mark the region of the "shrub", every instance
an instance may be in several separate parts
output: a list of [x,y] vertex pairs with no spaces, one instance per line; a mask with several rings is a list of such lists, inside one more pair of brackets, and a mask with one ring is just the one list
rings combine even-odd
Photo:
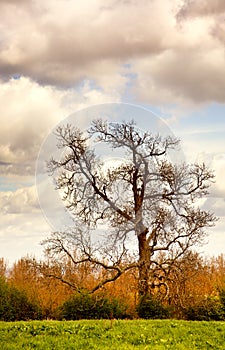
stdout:
[[141,299],[137,307],[137,310],[139,317],[146,319],[161,319],[168,318],[169,316],[169,311],[168,307],[164,306],[159,300],[155,299],[152,295],[149,295]]
[[104,296],[98,295],[93,295],[89,293],[78,293],[80,294],[75,294],[60,307],[59,312],[59,318],[68,320],[89,319],[119,318],[123,318],[127,317],[126,310],[127,310],[127,306],[118,300],[114,298],[108,298]]
[[40,318],[40,314],[41,314],[40,310],[37,305],[32,304],[28,299],[25,293],[8,284],[7,282],[0,278],[0,320],[7,321],[25,320],[32,319]]
[[214,320],[223,320],[225,319],[225,315],[222,303],[218,297],[207,297],[207,298],[203,300],[199,303],[196,305],[189,307],[185,313],[187,319],[190,320],[197,320],[201,321],[203,320],[207,321]]
[[219,294],[220,302],[221,302],[224,314],[225,314],[225,289],[221,289],[219,290]]

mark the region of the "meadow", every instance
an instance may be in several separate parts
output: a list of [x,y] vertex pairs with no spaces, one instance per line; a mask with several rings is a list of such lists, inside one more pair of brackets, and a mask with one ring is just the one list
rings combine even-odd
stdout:
[[163,320],[82,320],[80,321],[38,321],[0,322],[0,348],[4,350],[38,349],[43,350],[92,349],[96,349],[100,350],[105,349],[125,350],[136,349],[152,349],[156,350],[169,349],[178,350],[199,349],[225,349],[225,322],[220,322]]

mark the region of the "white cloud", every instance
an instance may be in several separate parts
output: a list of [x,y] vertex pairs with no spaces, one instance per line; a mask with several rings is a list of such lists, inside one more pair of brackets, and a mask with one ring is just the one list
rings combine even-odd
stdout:
[[119,98],[117,91],[111,95],[94,87],[87,81],[79,90],[71,89],[65,90],[47,86],[42,86],[28,78],[21,78],[17,80],[13,79],[7,82],[0,82],[0,108],[1,122],[0,137],[1,141],[0,146],[0,164],[1,174],[9,175],[12,174],[19,174],[25,176],[30,175],[34,175],[34,166],[39,150],[44,139],[55,124],[77,110],[93,104],[109,102],[112,95],[117,102]]
[[41,213],[37,214],[38,213],[10,213],[6,214],[2,213],[0,215],[0,257],[4,257],[6,259],[11,263],[20,258],[29,254],[34,254],[39,257],[41,256],[44,248],[40,246],[40,242],[48,237],[50,233],[50,229],[45,221]]
[[2,212],[3,214],[30,213],[28,214],[35,212],[40,211],[35,187],[27,187],[25,188],[21,188],[17,190],[14,192],[12,191],[0,192],[0,207],[2,208]]
[[[219,198],[225,198],[225,184],[224,180],[225,168],[225,153],[209,153],[204,152],[197,154],[195,152],[195,157],[196,157],[195,161],[198,163],[205,163],[208,167],[208,168],[212,170],[215,176],[214,181],[210,188],[210,193],[212,197]],[[224,204],[224,217],[225,215],[225,202]],[[194,148],[196,147],[193,147],[192,153],[194,153]],[[207,139],[204,141],[207,142]]]
[[1,137],[0,152],[1,168],[2,172],[7,174],[12,173],[33,174],[33,170],[32,166],[36,158],[42,141],[48,129],[60,118],[60,114],[64,114],[61,104],[63,93],[53,88],[42,87],[27,78],[22,78],[18,80],[12,80],[0,84],[0,108],[1,122],[0,139]]
[[33,185],[32,187],[20,188],[15,191],[0,192],[0,205],[1,209],[0,218],[0,257],[4,257],[11,263],[20,258],[29,254],[33,254],[41,258],[43,251],[43,247],[39,244],[49,236],[52,228],[49,225],[45,219],[39,205],[36,189]]
[[205,241],[206,241],[206,245],[202,246],[200,250],[200,251],[206,255],[213,256],[217,256],[220,254],[224,254],[224,250],[225,230],[225,217],[220,217],[218,222],[217,222],[215,227],[211,228],[208,232],[208,235]]
[[[213,193],[218,196],[220,197],[221,196],[224,200],[225,198],[225,184],[224,180],[225,168],[225,153],[221,153],[223,154],[215,154],[213,158],[211,164],[212,169],[214,169],[215,175],[215,184],[213,187]],[[224,213],[224,217],[225,215],[225,201],[223,201]]]

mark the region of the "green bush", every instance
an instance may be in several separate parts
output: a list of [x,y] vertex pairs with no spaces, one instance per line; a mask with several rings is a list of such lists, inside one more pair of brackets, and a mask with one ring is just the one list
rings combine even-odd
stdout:
[[225,314],[225,289],[221,289],[219,290],[219,294],[220,302],[221,302],[224,314]]
[[11,321],[24,320],[35,319],[40,318],[40,311],[38,307],[30,302],[24,292],[20,291],[14,287],[9,285],[4,279],[0,279],[0,320],[5,321]]
[[207,298],[203,300],[199,303],[198,304],[188,308],[186,312],[185,313],[186,318],[189,320],[197,320],[201,321],[203,320],[207,321],[214,320],[223,320],[225,319],[225,315],[223,306],[219,298],[217,297],[207,297]]
[[128,307],[122,303],[114,298],[108,298],[104,296],[98,295],[94,295],[87,293],[78,293],[80,294],[75,294],[61,306],[59,310],[59,314],[58,318],[63,319],[69,320],[90,319],[98,319],[119,318],[123,318],[127,317],[126,311]]
[[155,299],[152,295],[148,295],[141,299],[137,307],[137,310],[139,317],[146,319],[162,319],[169,318],[169,311],[168,307],[164,306],[159,300]]

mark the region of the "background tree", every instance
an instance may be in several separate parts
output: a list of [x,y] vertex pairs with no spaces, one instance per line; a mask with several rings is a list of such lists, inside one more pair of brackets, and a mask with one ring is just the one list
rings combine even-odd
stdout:
[[[15,262],[11,268],[8,273],[7,280],[10,286],[14,287],[21,292],[25,293],[30,303],[40,306],[39,307],[42,311],[42,316],[45,318],[54,318],[56,309],[64,302],[65,302],[72,293],[71,289],[67,285],[63,285],[61,282],[56,279],[52,279],[46,278],[40,270],[38,261],[33,257],[26,257],[22,258]],[[48,270],[49,275],[53,274],[55,275],[59,274],[58,266],[53,266],[53,263],[50,270]],[[66,264],[64,264],[64,268],[66,268]],[[41,266],[46,265],[46,262]]]
[[31,302],[27,296],[25,292],[18,289],[14,286],[9,283],[2,277],[0,277],[0,320],[5,321],[25,320],[32,319],[37,319],[41,317],[41,311],[37,304]]
[[4,258],[0,258],[0,277],[4,278],[6,276],[7,266],[6,262],[5,262]]
[[[173,164],[169,157],[169,152],[177,148],[180,141],[170,136],[164,137],[152,134],[148,131],[143,132],[138,129],[133,121],[120,124],[97,120],[92,122],[90,129],[85,133],[78,129],[69,125],[57,128],[56,135],[58,142],[58,148],[63,151],[60,159],[51,159],[48,165],[50,173],[54,178],[57,190],[62,194],[65,204],[74,216],[74,228],[67,232],[56,232],[46,241],[48,254],[62,256],[67,256],[75,266],[86,262],[95,266],[98,271],[98,277],[93,292],[107,283],[115,280],[127,271],[134,268],[138,270],[139,296],[145,296],[154,288],[163,289],[166,293],[167,278],[175,262],[192,247],[203,240],[206,228],[214,224],[215,218],[211,213],[200,209],[197,204],[199,199],[207,194],[210,183],[213,179],[213,175],[204,164]],[[101,148],[106,147],[111,147],[112,151],[116,149],[123,150],[126,155],[123,161],[110,167],[106,168],[100,156],[96,153],[93,141],[101,144]],[[94,229],[104,230],[104,236],[99,244],[93,239],[91,234]],[[71,285],[70,281],[61,275],[61,280]],[[98,279],[102,273],[102,280]]]

